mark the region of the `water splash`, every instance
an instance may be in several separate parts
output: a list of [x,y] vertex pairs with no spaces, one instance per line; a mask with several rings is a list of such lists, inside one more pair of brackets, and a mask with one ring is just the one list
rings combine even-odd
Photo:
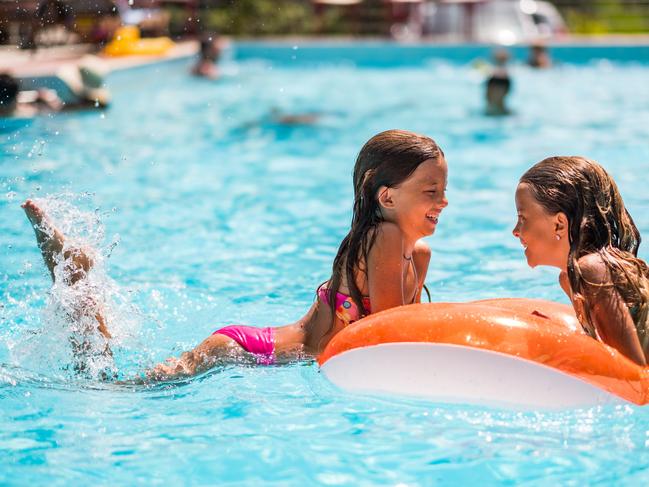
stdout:
[[[85,202],[93,195],[87,194],[80,195],[63,194],[33,200],[47,216],[51,224],[65,236],[62,253],[54,256],[53,283],[46,297],[45,305],[40,314],[40,328],[22,332],[10,348],[13,361],[17,366],[48,375],[63,375],[69,377],[81,377],[92,380],[105,380],[119,376],[115,354],[135,337],[141,321],[141,313],[129,300],[129,293],[108,277],[106,265],[108,257],[118,242],[114,237],[110,243],[105,243],[105,231],[100,210],[86,211],[76,205]],[[75,265],[75,258],[82,254],[87,256],[92,264],[86,272]],[[99,330],[102,321],[106,325],[110,338],[103,335]],[[42,227],[51,238],[53,229]]]

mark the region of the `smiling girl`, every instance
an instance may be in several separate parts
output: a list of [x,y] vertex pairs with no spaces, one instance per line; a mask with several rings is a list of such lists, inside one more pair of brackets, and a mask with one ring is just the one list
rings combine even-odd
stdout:
[[[334,261],[330,278],[317,288],[315,301],[305,315],[294,323],[278,327],[263,327],[236,325],[221,327],[192,350],[158,365],[146,374],[153,379],[166,379],[196,374],[219,363],[230,362],[239,358],[251,357],[264,364],[319,354],[335,334],[351,323],[369,314],[397,306],[420,301],[430,258],[430,249],[421,239],[434,233],[440,213],[446,206],[447,165],[442,150],[428,137],[401,130],[388,130],[371,138],[360,151],[353,172],[354,198],[351,228],[341,243]],[[79,286],[93,269],[87,250],[76,248],[54,227],[47,216],[35,202],[29,200],[22,205],[36,231],[37,241],[53,278],[71,286]],[[110,325],[96,307],[90,309],[84,300],[77,303],[82,315],[94,320],[96,331],[110,340]]]
[[649,270],[645,262],[637,257],[640,234],[625,206],[615,182],[599,164],[585,157],[550,157],[536,164],[521,177],[515,194],[518,220],[513,232],[525,248],[525,255],[530,266],[547,265],[561,269],[559,283],[570,298],[580,323],[587,334],[613,347],[640,365],[646,365],[649,360]]

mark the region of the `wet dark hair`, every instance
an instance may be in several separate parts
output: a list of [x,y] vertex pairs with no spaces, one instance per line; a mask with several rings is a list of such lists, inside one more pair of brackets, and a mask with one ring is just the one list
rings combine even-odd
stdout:
[[498,87],[502,87],[505,91],[505,93],[509,93],[511,86],[511,79],[507,76],[500,76],[496,75],[489,78],[486,83],[487,89],[490,89]]
[[[559,156],[548,158],[536,164],[521,177],[520,182],[528,185],[538,203],[550,214],[565,213],[569,226],[568,232],[570,247],[567,269],[571,288],[575,297],[586,299],[585,286],[595,286],[583,277],[577,260],[588,254],[598,254],[610,272],[612,282],[604,285],[614,286],[631,310],[641,344],[646,353],[649,347],[648,319],[649,297],[649,270],[646,263],[637,257],[641,236],[625,206],[616,184],[609,174],[597,162],[578,156],[565,157]],[[592,336],[597,336],[586,305],[584,329]]]
[[353,172],[354,200],[352,221],[350,230],[341,243],[333,263],[331,276],[328,286],[328,300],[335,318],[335,297],[345,275],[351,297],[363,315],[368,314],[368,310],[364,307],[361,292],[356,281],[356,275],[358,271],[366,273],[367,257],[376,237],[375,229],[384,221],[377,198],[377,193],[380,187],[397,187],[413,174],[419,165],[430,159],[439,160],[445,155],[432,138],[402,130],[388,130],[375,135],[362,148],[357,158]]
[[4,73],[0,75],[0,105],[4,108],[14,103],[18,94],[19,90],[19,85],[17,80],[12,76],[8,74]]
[[200,47],[199,51],[201,59],[208,59],[218,61],[219,54],[217,51],[218,49],[215,45],[219,36],[215,31],[211,33],[206,33],[202,34],[200,41]]

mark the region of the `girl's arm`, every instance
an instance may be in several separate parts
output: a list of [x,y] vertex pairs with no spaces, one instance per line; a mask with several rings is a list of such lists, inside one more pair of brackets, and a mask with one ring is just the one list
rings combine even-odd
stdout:
[[396,224],[384,221],[377,230],[375,241],[368,255],[367,269],[368,289],[373,313],[405,304],[403,278],[404,273],[403,238],[402,232]]
[[638,364],[643,366],[647,364],[645,356],[639,340],[634,322],[626,304],[616,289],[611,285],[612,281],[609,271],[599,255],[590,254],[579,259],[578,264],[582,275],[587,282],[585,289],[585,304],[588,308],[589,314],[600,337],[606,344],[614,348]]

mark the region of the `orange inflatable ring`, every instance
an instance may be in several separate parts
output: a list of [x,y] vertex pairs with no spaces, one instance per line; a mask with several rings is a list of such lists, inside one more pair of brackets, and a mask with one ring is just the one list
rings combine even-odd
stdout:
[[623,400],[643,406],[649,401],[649,369],[638,365],[610,347],[584,334],[570,306],[542,300],[518,299],[498,299],[466,303],[433,303],[404,306],[371,315],[358,321],[336,335],[317,359],[323,372],[333,383],[345,389],[360,392],[386,392],[431,398],[438,401],[515,406],[556,408],[589,406]]

